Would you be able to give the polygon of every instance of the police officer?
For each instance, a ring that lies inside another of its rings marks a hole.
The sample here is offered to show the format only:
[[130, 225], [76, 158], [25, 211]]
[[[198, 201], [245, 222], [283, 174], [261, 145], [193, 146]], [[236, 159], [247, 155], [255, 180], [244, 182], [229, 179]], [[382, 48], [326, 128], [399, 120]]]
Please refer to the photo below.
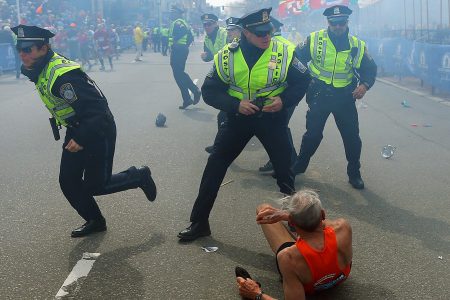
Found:
[[[281, 28], [283, 24], [275, 18], [271, 16], [271, 22], [273, 26], [272, 37], [273, 39], [289, 46], [295, 48], [295, 45], [281, 35]], [[293, 114], [296, 107], [297, 106], [293, 106], [287, 109], [287, 127], [289, 140], [291, 147], [291, 164], [295, 161], [297, 154], [293, 142], [291, 131], [288, 125], [289, 121]], [[259, 172], [264, 173], [273, 173], [273, 163], [269, 160], [266, 164], [259, 168]]]
[[349, 34], [348, 23], [349, 15], [353, 12], [347, 6], [337, 5], [326, 9], [323, 14], [328, 18], [328, 29], [312, 33], [303, 44], [296, 49], [300, 59], [305, 65], [309, 61], [309, 69], [313, 79], [306, 98], [309, 108], [306, 117], [306, 131], [302, 139], [300, 152], [294, 165], [293, 170], [295, 174], [304, 173], [312, 157], [317, 149], [323, 137], [322, 133], [328, 116], [332, 113], [343, 140], [346, 157], [348, 162], [347, 169], [350, 184], [357, 189], [364, 189], [364, 184], [360, 172], [360, 157], [362, 144], [359, 134], [359, 127], [358, 116], [354, 99], [361, 99], [374, 83], [376, 78], [377, 66], [369, 55], [365, 46], [365, 42]]
[[87, 223], [72, 231], [72, 237], [79, 237], [106, 230], [106, 222], [93, 196], [103, 195], [140, 187], [151, 202], [156, 198], [156, 187], [151, 176], [150, 169], [146, 166], [139, 169], [132, 167], [118, 174], [112, 174], [112, 168], [116, 137], [116, 127], [113, 116], [108, 106], [107, 100], [94, 81], [80, 69], [80, 65], [52, 51], [49, 40], [55, 35], [47, 30], [34, 26], [20, 25], [11, 29], [17, 36], [17, 49], [22, 62], [22, 73], [30, 79], [36, 86], [40, 97], [46, 107], [52, 115], [51, 122], [54, 131], [55, 139], [59, 139], [58, 125], [67, 127], [60, 167], [59, 183], [63, 193], [71, 205]]
[[[241, 27], [236, 23], [240, 20], [238, 19], [240, 18], [230, 17], [226, 20], [227, 27], [226, 28], [226, 40], [224, 44], [233, 42], [234, 39], [238, 40], [240, 38], [241, 34]], [[220, 126], [225, 122], [226, 122], [227, 117], [226, 116], [226, 112], [222, 111], [220, 111], [217, 116], [217, 125], [219, 130], [220, 130]], [[205, 151], [211, 154], [215, 146], [211, 145], [206, 147], [205, 146]], [[214, 53], [215, 55], [221, 48]], [[206, 26], [205, 29], [206, 31]], [[206, 46], [206, 41], [205, 44]]]
[[235, 44], [227, 44], [214, 58], [214, 67], [207, 76], [202, 87], [202, 93], [206, 103], [220, 110], [227, 112], [228, 121], [218, 132], [213, 152], [209, 157], [201, 182], [198, 195], [190, 217], [191, 225], [177, 235], [182, 240], [192, 240], [211, 234], [208, 219], [222, 181], [229, 166], [242, 151], [250, 139], [255, 136], [260, 140], [273, 162], [277, 177], [277, 183], [282, 193], [291, 194], [294, 190], [294, 179], [290, 167], [290, 149], [286, 127], [286, 109], [297, 104], [305, 94], [310, 78], [306, 68], [293, 55], [294, 49], [271, 39], [270, 7], [245, 15], [239, 22], [243, 29], [241, 40]]
[[212, 61], [216, 53], [224, 47], [227, 41], [227, 32], [225, 28], [219, 27], [217, 23], [218, 17], [211, 13], [206, 13], [201, 16], [201, 20], [206, 34], [204, 42], [204, 52], [201, 53], [201, 59], [206, 62]]
[[242, 29], [238, 24], [239, 20], [239, 18], [234, 17], [230, 17], [225, 20], [227, 27], [226, 25], [227, 35], [227, 42], [230, 43], [234, 41], [236, 38], [237, 40], [240, 38]]
[[169, 41], [169, 29], [166, 24], [163, 24], [161, 27], [161, 52], [163, 56], [167, 56], [168, 45]]
[[[189, 47], [193, 40], [192, 33], [190, 27], [182, 17], [184, 11], [180, 8], [173, 5], [170, 12], [172, 21], [169, 33], [169, 47], [171, 47], [170, 63], [175, 80], [181, 92], [183, 103], [179, 108], [184, 109], [192, 104], [196, 104], [199, 102], [201, 95], [201, 91], [193, 82], [185, 70], [186, 61], [189, 53]], [[194, 99], [192, 100], [189, 94], [189, 90], [193, 93]]]

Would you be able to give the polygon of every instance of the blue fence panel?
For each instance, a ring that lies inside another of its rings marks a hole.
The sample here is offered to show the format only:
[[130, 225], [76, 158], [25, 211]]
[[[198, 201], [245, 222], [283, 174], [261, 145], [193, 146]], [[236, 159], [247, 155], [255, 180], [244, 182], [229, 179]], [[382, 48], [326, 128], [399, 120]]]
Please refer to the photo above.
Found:
[[380, 69], [384, 70], [385, 73], [401, 77], [408, 76], [412, 76], [423, 80], [425, 83], [444, 91], [450, 92], [450, 45], [441, 45], [417, 42], [401, 38], [386, 38], [382, 39], [372, 38], [365, 39], [370, 54], [374, 59]]
[[134, 46], [133, 36], [129, 34], [121, 34], [120, 37], [120, 45], [121, 49], [126, 49], [130, 48]]
[[0, 70], [4, 71], [7, 70], [15, 70], [15, 57], [14, 52], [15, 50], [10, 44], [6, 43], [1, 43], [0, 46]]

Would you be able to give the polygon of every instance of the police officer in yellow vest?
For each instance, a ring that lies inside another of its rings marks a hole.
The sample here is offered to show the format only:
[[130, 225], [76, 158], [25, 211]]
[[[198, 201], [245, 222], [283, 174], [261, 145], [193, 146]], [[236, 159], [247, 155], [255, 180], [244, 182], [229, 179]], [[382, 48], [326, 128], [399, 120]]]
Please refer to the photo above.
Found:
[[[198, 103], [201, 97], [201, 91], [193, 82], [189, 75], [185, 71], [185, 67], [189, 52], [189, 47], [193, 40], [193, 36], [190, 27], [182, 17], [184, 10], [176, 6], [171, 6], [170, 15], [172, 21], [169, 32], [169, 47], [171, 48], [170, 63], [173, 72], [174, 78], [181, 92], [183, 103], [178, 109], [186, 109], [189, 105]], [[190, 97], [189, 90], [193, 93], [194, 99]]]
[[161, 52], [163, 56], [167, 56], [168, 45], [169, 41], [169, 29], [166, 24], [163, 24], [161, 27]]
[[273, 163], [277, 175], [277, 183], [282, 193], [289, 194], [295, 191], [293, 174], [290, 169], [290, 149], [286, 127], [286, 109], [299, 103], [306, 92], [310, 79], [307, 69], [293, 56], [294, 49], [271, 39], [270, 8], [250, 13], [240, 19], [239, 24], [244, 29], [239, 43], [226, 45], [214, 58], [214, 66], [207, 76], [202, 87], [202, 94], [206, 103], [220, 110], [227, 112], [228, 122], [220, 128], [215, 141], [214, 149], [207, 162], [200, 185], [199, 192], [190, 217], [191, 225], [177, 235], [182, 240], [192, 240], [211, 234], [208, 220], [220, 186], [229, 166], [242, 151], [250, 139], [255, 136], [261, 141]]
[[312, 33], [303, 44], [296, 49], [300, 59], [305, 64], [309, 61], [309, 68], [313, 79], [306, 98], [309, 108], [306, 117], [306, 126], [307, 130], [302, 139], [300, 152], [293, 168], [295, 174], [304, 173], [312, 157], [317, 149], [323, 137], [322, 133], [328, 116], [332, 113], [343, 140], [346, 157], [348, 162], [347, 169], [350, 184], [357, 189], [364, 189], [364, 184], [360, 172], [360, 157], [362, 144], [359, 134], [359, 126], [358, 115], [355, 103], [356, 99], [361, 99], [374, 83], [376, 78], [377, 66], [369, 55], [365, 46], [365, 42], [349, 34], [348, 23], [349, 16], [352, 12], [347, 6], [337, 5], [326, 9], [323, 14], [327, 17], [329, 26], [327, 30], [322, 30]]
[[59, 126], [65, 126], [66, 133], [61, 161], [59, 178], [60, 186], [64, 195], [72, 206], [85, 221], [84, 225], [72, 231], [71, 237], [79, 237], [106, 230], [106, 223], [93, 196], [109, 194], [133, 188], [141, 188], [150, 202], [156, 199], [156, 187], [151, 176], [150, 169], [146, 166], [141, 168], [131, 167], [125, 171], [112, 175], [112, 168], [116, 137], [116, 128], [113, 116], [108, 106], [107, 100], [94, 81], [80, 69], [80, 65], [52, 51], [49, 40], [55, 35], [48, 30], [33, 26], [20, 25], [11, 29], [18, 37], [17, 47], [22, 63], [22, 73], [26, 76], [35, 84], [40, 97], [52, 116], [51, 121], [55, 139], [59, 139]]
[[201, 53], [201, 59], [206, 62], [212, 61], [216, 53], [224, 47], [227, 42], [227, 32], [225, 28], [219, 27], [217, 23], [218, 17], [211, 13], [206, 13], [201, 16], [201, 20], [206, 34], [204, 42], [204, 52]]

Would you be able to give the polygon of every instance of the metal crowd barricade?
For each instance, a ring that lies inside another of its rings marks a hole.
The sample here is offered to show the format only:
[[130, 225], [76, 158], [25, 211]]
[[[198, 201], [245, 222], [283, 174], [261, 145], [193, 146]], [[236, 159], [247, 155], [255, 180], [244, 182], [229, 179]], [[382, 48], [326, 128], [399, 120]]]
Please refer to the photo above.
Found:
[[0, 74], [1, 74], [5, 71], [11, 70], [15, 70], [15, 57], [14, 53], [15, 49], [8, 43], [0, 43]]

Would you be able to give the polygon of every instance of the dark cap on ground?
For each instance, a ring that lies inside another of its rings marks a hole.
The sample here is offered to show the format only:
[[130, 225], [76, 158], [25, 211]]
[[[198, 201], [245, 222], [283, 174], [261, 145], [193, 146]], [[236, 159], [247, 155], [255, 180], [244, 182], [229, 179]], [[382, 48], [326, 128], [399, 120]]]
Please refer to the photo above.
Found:
[[50, 31], [46, 29], [35, 26], [19, 25], [11, 29], [17, 37], [17, 46], [23, 48], [31, 46], [37, 43], [37, 42], [48, 43], [50, 38], [54, 37], [54, 34]]
[[271, 22], [273, 25], [275, 29], [279, 30], [284, 24], [280, 22], [280, 21], [273, 17], [271, 17]]
[[265, 8], [247, 14], [241, 17], [238, 23], [241, 27], [252, 32], [260, 31], [258, 32], [270, 31], [272, 30], [272, 26], [270, 17], [270, 13], [273, 8]]
[[352, 14], [352, 10], [346, 6], [342, 5], [336, 5], [328, 8], [324, 10], [323, 15], [327, 17], [328, 20], [333, 21], [347, 20], [350, 15]]
[[164, 127], [165, 125], [166, 120], [166, 116], [161, 113], [160, 112], [157, 116], [155, 123], [156, 126], [159, 127]]
[[235, 17], [230, 17], [226, 19], [226, 22], [225, 20], [227, 26], [226, 29], [229, 30], [236, 28], [239, 28], [239, 25], [237, 25], [240, 19]]
[[203, 23], [216, 22], [218, 21], [218, 17], [215, 15], [211, 13], [206, 13], [202, 15], [201, 16], [201, 20]]

